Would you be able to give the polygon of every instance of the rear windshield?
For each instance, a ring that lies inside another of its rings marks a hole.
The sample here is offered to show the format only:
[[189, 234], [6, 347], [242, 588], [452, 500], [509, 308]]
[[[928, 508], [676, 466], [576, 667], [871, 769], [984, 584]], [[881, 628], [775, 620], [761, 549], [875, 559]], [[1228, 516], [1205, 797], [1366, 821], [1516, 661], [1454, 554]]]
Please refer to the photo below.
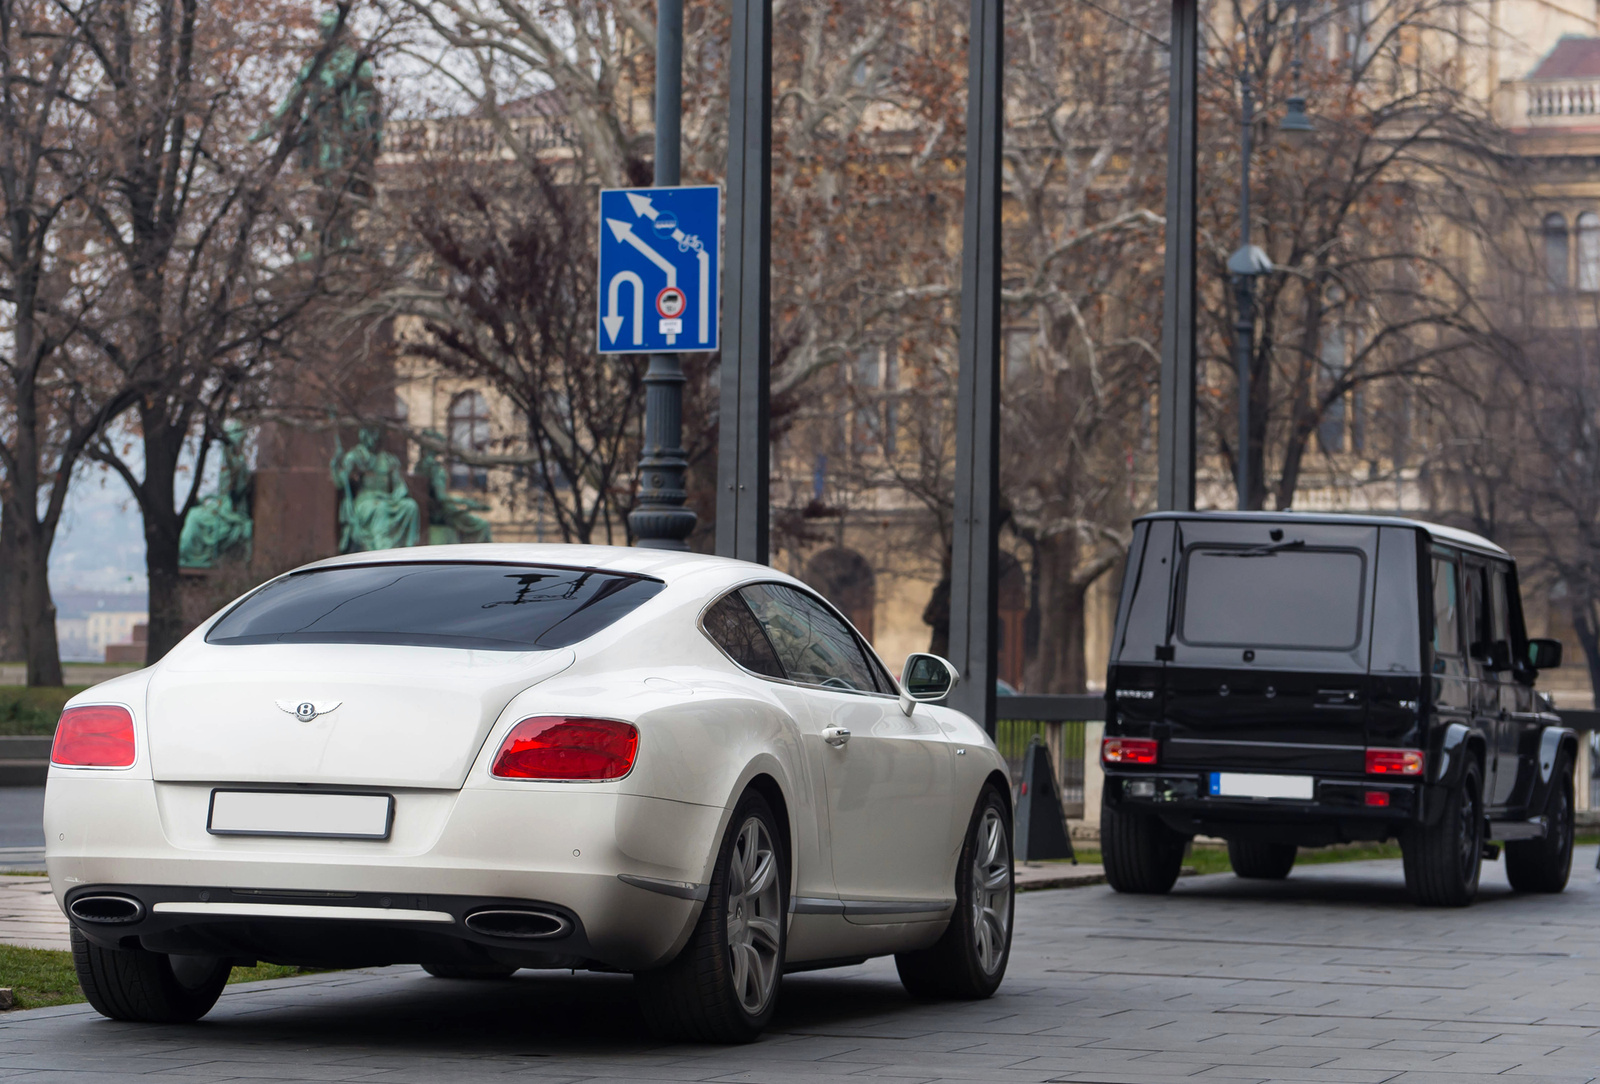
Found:
[[1194, 547], [1186, 557], [1180, 635], [1185, 643], [1204, 646], [1350, 651], [1360, 642], [1365, 558], [1359, 551], [1345, 549], [1213, 547]]
[[211, 644], [322, 643], [401, 645], [516, 651], [553, 649], [574, 645], [618, 620], [661, 591], [665, 585], [653, 579], [592, 570], [471, 563], [407, 563], [337, 567], [292, 574], [253, 593], [213, 626], [205, 638]]

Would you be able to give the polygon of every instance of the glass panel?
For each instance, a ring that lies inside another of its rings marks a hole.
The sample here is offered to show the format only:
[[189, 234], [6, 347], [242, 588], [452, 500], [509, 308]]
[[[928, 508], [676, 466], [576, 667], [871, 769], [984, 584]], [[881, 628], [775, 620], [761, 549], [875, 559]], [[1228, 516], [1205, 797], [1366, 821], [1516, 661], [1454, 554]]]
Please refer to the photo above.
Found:
[[881, 691], [862, 650], [853, 633], [821, 604], [803, 593], [783, 585], [757, 584], [740, 591], [766, 632], [789, 677], [795, 681], [857, 691]]
[[1579, 290], [1593, 292], [1600, 291], [1600, 216], [1592, 212], [1583, 212], [1577, 218], [1577, 286]]
[[746, 604], [736, 595], [729, 594], [719, 601], [706, 612], [703, 622], [706, 632], [736, 663], [748, 670], [772, 678], [784, 678], [783, 669], [767, 637]]
[[1434, 614], [1433, 627], [1433, 648], [1436, 654], [1460, 655], [1458, 615], [1459, 603], [1455, 561], [1434, 556], [1432, 577]]
[[1365, 560], [1359, 552], [1347, 550], [1260, 547], [1231, 549], [1213, 548], [1191, 550], [1186, 559], [1181, 638], [1191, 645], [1349, 651], [1360, 641]]
[[212, 628], [205, 639], [212, 644], [321, 643], [379, 644], [518, 651], [560, 648], [575, 644], [617, 621], [664, 589], [660, 581], [599, 571], [469, 563], [410, 563], [351, 566], [295, 573], [250, 595]]

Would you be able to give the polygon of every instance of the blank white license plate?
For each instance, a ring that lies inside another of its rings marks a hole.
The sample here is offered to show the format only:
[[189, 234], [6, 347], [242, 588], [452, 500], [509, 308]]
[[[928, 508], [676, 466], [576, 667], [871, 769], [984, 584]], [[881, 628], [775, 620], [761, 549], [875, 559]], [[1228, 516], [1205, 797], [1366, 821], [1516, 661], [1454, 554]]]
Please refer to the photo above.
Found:
[[360, 839], [387, 839], [392, 825], [394, 800], [391, 795], [268, 791], [219, 789], [212, 792], [208, 831], [215, 834]]
[[1210, 796], [1309, 800], [1313, 798], [1314, 780], [1312, 776], [1298, 775], [1214, 772], [1208, 776], [1208, 792]]

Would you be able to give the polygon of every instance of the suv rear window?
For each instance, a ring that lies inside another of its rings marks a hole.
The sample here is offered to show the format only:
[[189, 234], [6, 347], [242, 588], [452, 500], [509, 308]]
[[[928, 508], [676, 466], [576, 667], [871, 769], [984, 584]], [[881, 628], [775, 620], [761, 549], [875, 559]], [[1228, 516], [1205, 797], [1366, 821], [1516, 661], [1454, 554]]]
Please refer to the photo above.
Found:
[[1365, 556], [1356, 550], [1303, 547], [1291, 543], [1273, 547], [1194, 547], [1185, 559], [1180, 636], [1185, 643], [1200, 646], [1350, 651], [1361, 641]]
[[612, 624], [664, 589], [664, 584], [654, 579], [595, 570], [479, 563], [420, 562], [346, 566], [295, 573], [257, 590], [216, 623], [205, 638], [210, 644], [323, 643], [400, 645], [512, 651], [545, 650], [571, 646]]

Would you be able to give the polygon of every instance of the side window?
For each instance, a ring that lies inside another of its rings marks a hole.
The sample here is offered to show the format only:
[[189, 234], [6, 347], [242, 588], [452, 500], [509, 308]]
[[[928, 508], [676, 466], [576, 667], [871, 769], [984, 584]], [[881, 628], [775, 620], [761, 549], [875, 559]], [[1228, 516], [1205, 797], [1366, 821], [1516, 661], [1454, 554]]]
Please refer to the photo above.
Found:
[[1480, 660], [1487, 659], [1489, 652], [1489, 617], [1487, 601], [1487, 568], [1476, 561], [1464, 564], [1465, 614], [1468, 633], [1467, 646], [1469, 657]]
[[1508, 650], [1511, 645], [1510, 626], [1506, 571], [1503, 567], [1496, 565], [1490, 571], [1489, 639], [1493, 642], [1505, 644]]
[[748, 670], [766, 677], [784, 678], [784, 672], [772, 645], [746, 604], [737, 594], [728, 594], [708, 609], [703, 617], [703, 626], [710, 638], [738, 664]]
[[821, 604], [803, 593], [782, 584], [758, 584], [742, 589], [741, 593], [765, 631], [789, 677], [797, 682], [865, 692], [881, 691], [872, 669], [853, 633]]
[[1433, 649], [1436, 654], [1460, 655], [1458, 578], [1456, 574], [1456, 561], [1435, 555], [1432, 562], [1433, 608]]

